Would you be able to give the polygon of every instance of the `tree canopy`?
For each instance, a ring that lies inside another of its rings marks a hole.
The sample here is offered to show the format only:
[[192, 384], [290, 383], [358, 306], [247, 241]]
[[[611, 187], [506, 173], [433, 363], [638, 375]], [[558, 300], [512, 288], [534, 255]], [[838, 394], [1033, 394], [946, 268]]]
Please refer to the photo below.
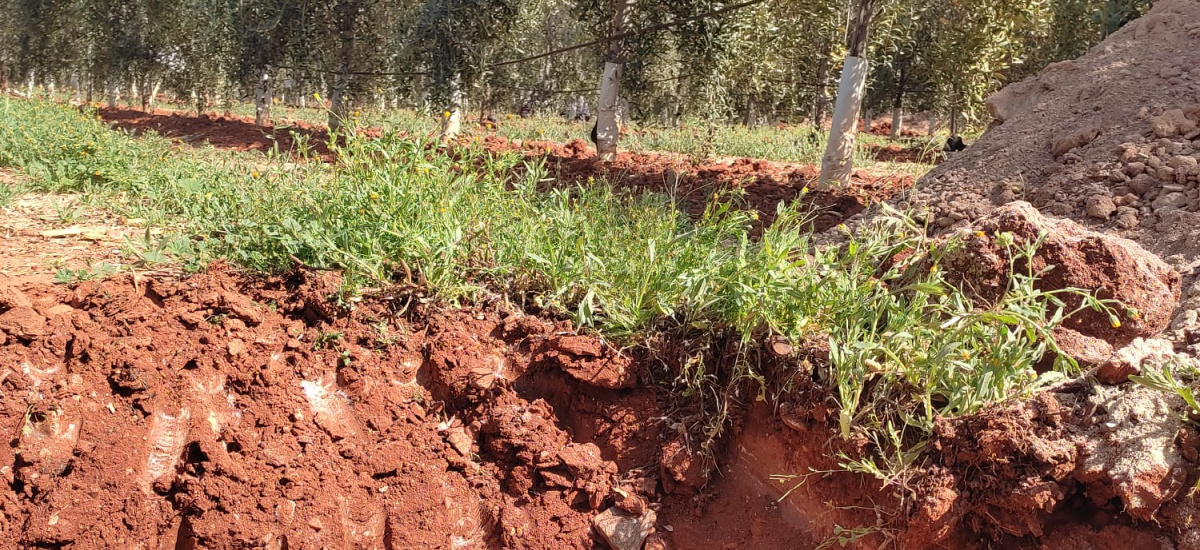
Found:
[[[214, 102], [243, 101], [273, 90], [277, 99], [297, 104], [317, 93], [342, 114], [353, 105], [402, 105], [440, 112], [456, 85], [473, 111], [562, 113], [582, 97], [594, 105], [616, 2], [612, 0], [97, 0], [0, 0], [0, 83], [15, 89], [36, 85], [77, 89], [90, 100], [125, 98], [125, 103], [148, 105], [156, 92], [166, 92], [203, 110]], [[652, 123], [669, 123], [678, 116], [732, 122], [797, 121], [825, 117], [846, 52], [851, 1], [841, 0], [732, 2], [727, 0], [635, 0], [629, 20], [633, 33], [621, 42], [625, 59], [622, 86], [630, 117]], [[877, 113], [897, 107], [979, 117], [984, 96], [1005, 84], [1033, 73], [1049, 63], [1074, 57], [1147, 9], [1151, 0], [880, 0], [872, 27], [868, 57], [873, 59], [864, 108]]]

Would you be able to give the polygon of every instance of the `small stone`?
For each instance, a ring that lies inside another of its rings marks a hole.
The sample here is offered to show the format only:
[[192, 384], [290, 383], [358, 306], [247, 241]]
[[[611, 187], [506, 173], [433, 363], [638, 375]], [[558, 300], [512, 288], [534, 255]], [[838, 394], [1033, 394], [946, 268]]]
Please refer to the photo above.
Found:
[[1149, 339], [1137, 338], [1128, 345], [1118, 350], [1096, 370], [1095, 376], [1100, 382], [1110, 385], [1116, 385], [1128, 381], [1128, 377], [1141, 374], [1143, 367], [1148, 362], [1152, 364], [1159, 365], [1167, 363], [1174, 354], [1172, 343], [1159, 339]]
[[1097, 194], [1088, 198], [1086, 204], [1086, 212], [1088, 216], [1098, 219], [1106, 220], [1116, 211], [1117, 207], [1112, 198], [1101, 194]]
[[612, 507], [594, 517], [592, 523], [594, 529], [608, 545], [613, 550], [640, 550], [642, 545], [653, 529], [656, 519], [656, 513], [652, 510], [647, 510], [642, 516], [634, 516], [616, 507]]
[[62, 315], [70, 315], [76, 310], [68, 304], [58, 304], [48, 309], [44, 312], [45, 316], [52, 319]]
[[1136, 176], [1142, 174], [1146, 171], [1146, 165], [1141, 162], [1129, 162], [1125, 167], [1125, 171], [1128, 175], [1132, 176]]
[[324, 529], [324, 525], [320, 518], [313, 517], [307, 522], [310, 527], [316, 531], [320, 531]]
[[21, 291], [14, 286], [9, 286], [6, 279], [0, 278], [0, 311], [21, 307], [32, 307], [32, 301]]
[[1177, 155], [1168, 160], [1168, 166], [1176, 169], [1183, 168], [1188, 168], [1199, 165], [1196, 158], [1189, 156], [1181, 155]]
[[645, 542], [644, 550], [670, 550], [671, 546], [666, 537], [659, 533], [653, 533], [648, 536]]
[[1175, 180], [1175, 169], [1168, 166], [1162, 166], [1157, 171], [1157, 176], [1159, 180], [1166, 182], [1171, 182]]
[[1152, 208], [1156, 211], [1163, 209], [1177, 209], [1185, 207], [1188, 201], [1186, 195], [1181, 192], [1176, 191], [1164, 193], [1152, 202]]
[[1181, 109], [1172, 109], [1164, 112], [1162, 114], [1151, 119], [1151, 128], [1155, 136], [1162, 138], [1171, 138], [1181, 134], [1186, 134], [1197, 128], [1196, 122], [1187, 118]]
[[31, 307], [15, 307], [0, 315], [0, 330], [10, 335], [27, 340], [46, 334], [46, 320]]
[[1130, 190], [1142, 197], [1159, 186], [1159, 182], [1147, 174], [1143, 173], [1134, 177], [1128, 184]]
[[245, 353], [246, 349], [246, 343], [239, 339], [235, 339], [228, 342], [228, 351], [231, 356], [236, 357]]
[[1073, 205], [1063, 202], [1054, 202], [1047, 206], [1047, 211], [1056, 216], [1070, 216], [1075, 210]]
[[1129, 206], [1122, 206], [1117, 209], [1116, 224], [1119, 227], [1123, 229], [1133, 229], [1139, 224], [1138, 213], [1137, 209]]
[[469, 457], [471, 452], [473, 442], [471, 438], [464, 427], [460, 426], [450, 428], [447, 432], [446, 439], [457, 452], [464, 457]]

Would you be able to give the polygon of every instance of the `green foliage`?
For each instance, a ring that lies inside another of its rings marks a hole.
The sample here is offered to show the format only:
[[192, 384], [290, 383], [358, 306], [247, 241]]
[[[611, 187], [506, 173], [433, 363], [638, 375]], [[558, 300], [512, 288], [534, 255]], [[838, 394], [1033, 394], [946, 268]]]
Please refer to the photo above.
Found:
[[[498, 291], [566, 315], [621, 342], [636, 343], [672, 326], [708, 335], [734, 334], [748, 350], [760, 339], [775, 333], [797, 343], [817, 338], [830, 340], [830, 370], [820, 376], [838, 395], [845, 436], [858, 432], [877, 442], [879, 457], [846, 466], [884, 474], [910, 461], [935, 416], [968, 414], [987, 404], [1029, 394], [1062, 374], [1035, 375], [1032, 365], [1054, 347], [1048, 331], [1067, 314], [1054, 294], [1033, 289], [1034, 273], [1016, 273], [1006, 299], [983, 311], [920, 262], [927, 253], [936, 260], [945, 249], [931, 249], [920, 228], [896, 212], [880, 218], [839, 248], [812, 249], [803, 212], [781, 205], [776, 220], [757, 240], [750, 237], [754, 213], [737, 208], [736, 194], [713, 201], [700, 219], [690, 220], [666, 196], [621, 196], [601, 181], [538, 192], [545, 180], [543, 167], [518, 157], [467, 150], [448, 155], [425, 144], [391, 135], [375, 140], [350, 136], [339, 149], [340, 164], [263, 164], [261, 158], [231, 154], [173, 152], [165, 139], [131, 139], [72, 109], [45, 103], [3, 100], [3, 115], [10, 124], [0, 129], [0, 165], [22, 167], [39, 188], [82, 192], [104, 198], [112, 208], [174, 230], [155, 243], [149, 234], [133, 246], [149, 264], [168, 253], [197, 264], [221, 256], [253, 269], [278, 271], [289, 267], [293, 256], [312, 266], [345, 269], [353, 282], [400, 281], [421, 285], [446, 302], [469, 300]], [[699, 361], [682, 372], [680, 390], [719, 408], [706, 388], [713, 376]], [[743, 356], [733, 380], [759, 377]], [[1032, 248], [1013, 248], [1013, 257], [1032, 254]], [[1060, 361], [1057, 373], [1072, 371], [1069, 362]], [[68, 273], [63, 280], [72, 281], [88, 274]], [[708, 436], [719, 434], [719, 419]], [[1089, 307], [1108, 307], [1092, 299]]]
[[54, 278], [55, 284], [76, 285], [82, 282], [90, 280], [103, 279], [111, 276], [119, 272], [120, 266], [106, 262], [100, 262], [94, 265], [90, 265], [83, 269], [59, 269], [56, 273]]

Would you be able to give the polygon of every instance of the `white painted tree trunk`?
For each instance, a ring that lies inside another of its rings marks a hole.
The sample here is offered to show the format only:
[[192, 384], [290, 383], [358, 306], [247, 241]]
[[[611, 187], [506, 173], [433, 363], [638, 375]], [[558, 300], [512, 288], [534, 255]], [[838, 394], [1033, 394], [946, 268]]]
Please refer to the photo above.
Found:
[[823, 158], [821, 173], [818, 182], [818, 189], [826, 190], [851, 184], [852, 160], [857, 128], [869, 65], [866, 59], [859, 57], [847, 57], [844, 64], [835, 105], [830, 135]]
[[162, 84], [162, 80], [160, 77], [154, 84], [151, 89], [151, 92], [148, 99], [148, 108], [153, 109]]
[[106, 98], [109, 109], [116, 109], [119, 98], [119, 89], [116, 83], [111, 78], [107, 81]]
[[617, 151], [619, 128], [617, 121], [617, 108], [619, 88], [623, 70], [623, 64], [619, 63], [606, 62], [602, 79], [597, 113], [596, 140], [598, 158], [602, 161], [609, 162], [615, 160]]
[[[624, 65], [626, 60], [623, 50], [624, 38], [611, 40], [605, 58], [605, 65], [601, 81], [599, 98], [597, 108], [596, 141], [598, 159], [605, 162], [610, 162], [616, 159], [620, 128], [618, 115], [620, 88]], [[623, 34], [628, 28], [636, 0], [617, 0], [611, 32], [615, 35]]]
[[898, 140], [901, 136], [901, 130], [903, 123], [903, 112], [901, 107], [897, 106], [893, 108], [891, 128], [891, 134], [890, 138], [893, 140]]
[[450, 84], [450, 90], [449, 103], [443, 117], [443, 122], [440, 140], [443, 144], [448, 143], [458, 136], [461, 131], [461, 120], [463, 108], [463, 93], [461, 87], [461, 76], [456, 74]]

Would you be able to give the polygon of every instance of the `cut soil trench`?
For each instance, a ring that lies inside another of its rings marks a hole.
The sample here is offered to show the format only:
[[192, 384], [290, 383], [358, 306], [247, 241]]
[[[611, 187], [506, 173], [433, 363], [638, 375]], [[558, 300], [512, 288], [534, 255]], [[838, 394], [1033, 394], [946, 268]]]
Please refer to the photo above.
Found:
[[[781, 406], [735, 406], [728, 434], [717, 449], [718, 467], [710, 472], [685, 419], [694, 412], [656, 381], [667, 376], [660, 363], [571, 329], [570, 324], [495, 306], [466, 309], [434, 309], [407, 295], [375, 295], [346, 311], [332, 302], [341, 280], [331, 272], [300, 272], [281, 278], [248, 279], [220, 267], [180, 281], [127, 276], [69, 287], [34, 280], [0, 280], [0, 436], [0, 548], [501, 548], [548, 549], [608, 547], [593, 522], [609, 519], [649, 534], [645, 549], [814, 548], [841, 530], [882, 525], [886, 530], [865, 530], [853, 547], [874, 548], [890, 539], [906, 548], [1035, 547], [1039, 540], [1013, 537], [983, 517], [1026, 512], [1040, 519], [1035, 532], [1064, 549], [1079, 541], [1147, 541], [1162, 536], [1167, 527], [1138, 525], [1077, 498], [1050, 511], [1022, 496], [998, 498], [995, 489], [1047, 474], [1030, 468], [1065, 463], [1026, 448], [1055, 433], [1019, 408], [974, 420], [968, 436], [944, 432], [942, 454], [960, 458], [923, 467], [921, 478], [944, 483], [922, 485], [920, 505], [900, 501], [871, 478], [837, 469], [837, 452], [854, 451], [837, 438], [827, 395], [794, 358], [773, 358], [764, 367], [773, 391], [791, 388]], [[1008, 436], [994, 428], [1005, 470], [967, 453], [989, 425], [1020, 428]], [[954, 500], [959, 479], [990, 478], [992, 491]], [[773, 474], [809, 474], [775, 482]]]

